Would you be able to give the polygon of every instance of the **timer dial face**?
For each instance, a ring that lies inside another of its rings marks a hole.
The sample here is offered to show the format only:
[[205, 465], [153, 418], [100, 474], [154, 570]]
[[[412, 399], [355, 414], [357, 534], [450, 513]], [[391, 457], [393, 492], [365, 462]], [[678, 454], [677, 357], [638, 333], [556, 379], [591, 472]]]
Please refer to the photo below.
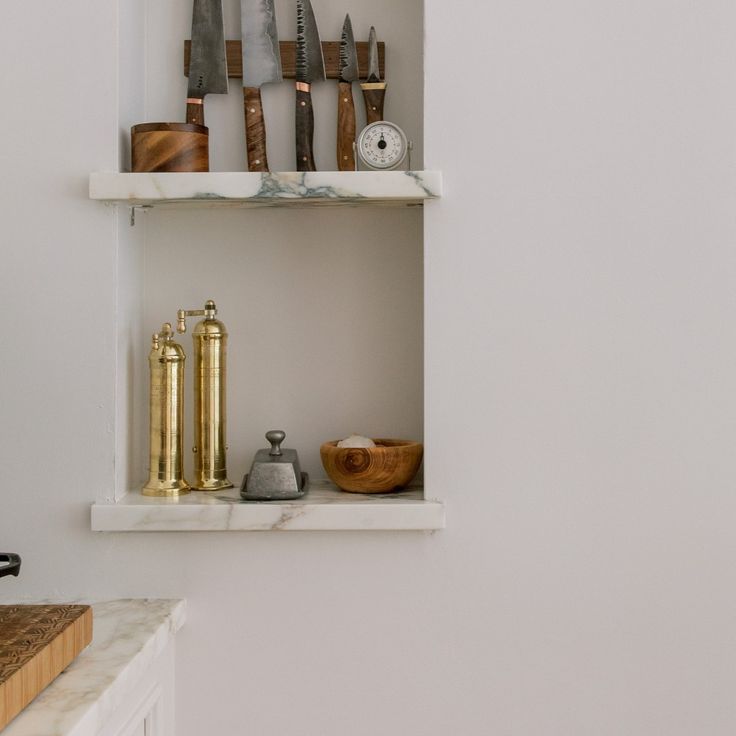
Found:
[[394, 124], [384, 121], [379, 121], [369, 125], [361, 132], [358, 143], [358, 153], [362, 162], [369, 168], [381, 170], [397, 168], [406, 157], [408, 147], [406, 136], [400, 128]]

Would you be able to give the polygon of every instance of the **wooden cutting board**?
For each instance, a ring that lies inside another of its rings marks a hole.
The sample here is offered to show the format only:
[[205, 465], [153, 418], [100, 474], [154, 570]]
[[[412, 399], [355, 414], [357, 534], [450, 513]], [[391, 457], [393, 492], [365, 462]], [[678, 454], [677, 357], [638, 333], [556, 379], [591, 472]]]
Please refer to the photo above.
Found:
[[0, 731], [72, 662], [92, 640], [92, 608], [84, 605], [19, 605], [15, 606], [0, 606]]

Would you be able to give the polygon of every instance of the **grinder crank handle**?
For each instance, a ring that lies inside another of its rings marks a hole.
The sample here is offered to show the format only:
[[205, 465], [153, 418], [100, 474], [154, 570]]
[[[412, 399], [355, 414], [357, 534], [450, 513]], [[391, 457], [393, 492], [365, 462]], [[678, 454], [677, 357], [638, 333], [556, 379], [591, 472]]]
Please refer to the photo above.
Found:
[[314, 120], [311, 93], [311, 84], [302, 82], [296, 82], [296, 106], [295, 119], [296, 141], [296, 165], [297, 171], [304, 172], [316, 171], [313, 152]]
[[354, 144], [356, 136], [356, 124], [355, 109], [351, 83], [340, 81], [338, 85], [337, 156], [338, 171], [355, 171]]
[[363, 92], [366, 110], [366, 118], [368, 124], [379, 121], [384, 120], [384, 101], [387, 84], [386, 82], [365, 82], [360, 85]]

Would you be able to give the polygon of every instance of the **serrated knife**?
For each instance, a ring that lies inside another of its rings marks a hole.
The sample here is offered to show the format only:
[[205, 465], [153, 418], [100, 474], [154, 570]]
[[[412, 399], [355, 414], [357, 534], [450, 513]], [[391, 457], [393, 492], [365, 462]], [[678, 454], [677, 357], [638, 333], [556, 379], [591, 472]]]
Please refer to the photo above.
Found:
[[187, 123], [204, 125], [204, 97], [208, 94], [226, 94], [228, 90], [227, 65], [222, 5], [222, 0], [194, 0], [193, 6], [190, 61], [188, 83], [186, 118]]
[[359, 79], [357, 53], [350, 16], [345, 16], [341, 37], [339, 59], [337, 146], [337, 166], [340, 171], [355, 171], [354, 145], [356, 133], [355, 109], [351, 83]]
[[378, 46], [375, 28], [371, 26], [369, 38], [369, 68], [366, 82], [361, 84], [366, 110], [367, 123], [370, 124], [384, 119], [384, 101], [387, 84], [381, 81], [378, 53]]
[[319, 33], [310, 0], [297, 0], [296, 84], [296, 110], [295, 117], [296, 139], [296, 171], [315, 171], [313, 148], [314, 119], [311, 95], [311, 86], [314, 81], [320, 81], [326, 79], [322, 48]]
[[268, 172], [265, 123], [261, 97], [261, 88], [264, 84], [282, 81], [282, 71], [281, 58], [273, 0], [241, 0], [242, 55], [244, 112], [247, 146], [248, 171]]

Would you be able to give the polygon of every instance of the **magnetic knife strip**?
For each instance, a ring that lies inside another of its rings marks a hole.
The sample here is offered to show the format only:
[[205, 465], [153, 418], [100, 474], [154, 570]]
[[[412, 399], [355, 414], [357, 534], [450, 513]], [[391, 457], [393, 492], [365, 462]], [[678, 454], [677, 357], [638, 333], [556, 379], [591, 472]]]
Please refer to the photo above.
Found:
[[[240, 40], [227, 40], [226, 47], [228, 77], [235, 78], [242, 78], [242, 48]], [[324, 58], [326, 77], [330, 79], [339, 79], [339, 58], [340, 42], [323, 42], [322, 46]], [[283, 78], [295, 78], [296, 56], [296, 41], [280, 41], [280, 48]], [[356, 42], [359, 70], [363, 71], [368, 69], [369, 47], [369, 42]], [[378, 42], [379, 67], [381, 79], [385, 79], [385, 42]], [[184, 74], [188, 77], [191, 49], [191, 40], [186, 40], [184, 44]]]

